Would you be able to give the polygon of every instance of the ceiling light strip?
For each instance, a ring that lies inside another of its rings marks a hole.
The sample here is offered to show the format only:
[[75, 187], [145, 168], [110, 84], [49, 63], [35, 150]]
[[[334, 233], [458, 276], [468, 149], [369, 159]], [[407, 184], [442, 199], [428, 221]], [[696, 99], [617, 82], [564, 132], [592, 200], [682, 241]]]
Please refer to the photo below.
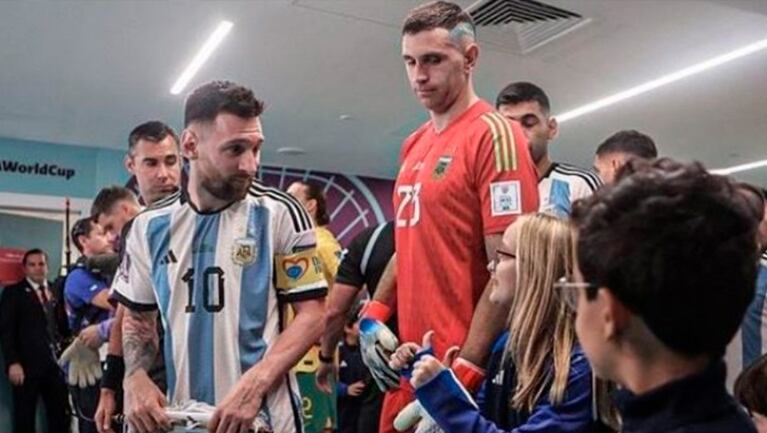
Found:
[[767, 167], [767, 159], [753, 162], [739, 165], [731, 167], [711, 170], [709, 170], [713, 173], [723, 175], [727, 175], [739, 172], [751, 170], [763, 167]]
[[730, 52], [699, 63], [628, 89], [590, 103], [558, 115], [556, 117], [559, 123], [565, 122], [589, 113], [614, 104], [627, 99], [650, 91], [682, 79], [721, 65], [734, 60], [757, 52], [767, 48], [767, 38], [756, 42]]
[[175, 95], [180, 94], [203, 65], [227, 35], [233, 27], [233, 23], [229, 21], [222, 21], [202, 46], [199, 51], [171, 88], [170, 93]]

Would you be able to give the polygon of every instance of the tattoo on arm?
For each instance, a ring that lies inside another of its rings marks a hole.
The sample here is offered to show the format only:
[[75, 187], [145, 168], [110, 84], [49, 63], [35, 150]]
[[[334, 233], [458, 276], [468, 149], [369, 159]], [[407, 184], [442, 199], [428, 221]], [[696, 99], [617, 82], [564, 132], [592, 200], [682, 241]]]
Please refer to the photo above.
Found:
[[159, 348], [159, 343], [156, 326], [157, 314], [155, 311], [141, 312], [134, 311], [126, 308], [123, 320], [123, 345], [124, 359], [126, 371], [126, 377], [141, 369], [148, 371], [155, 361]]

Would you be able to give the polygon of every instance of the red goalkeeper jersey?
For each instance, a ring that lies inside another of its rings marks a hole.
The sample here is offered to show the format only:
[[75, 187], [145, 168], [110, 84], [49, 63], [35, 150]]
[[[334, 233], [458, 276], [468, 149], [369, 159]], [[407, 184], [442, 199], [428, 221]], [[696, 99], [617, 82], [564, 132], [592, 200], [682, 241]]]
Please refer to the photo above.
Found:
[[487, 102], [480, 100], [438, 134], [430, 121], [425, 123], [404, 142], [400, 158], [401, 166], [396, 182], [393, 199], [396, 211], [397, 291], [398, 326], [402, 341], [420, 342], [423, 334], [429, 330], [435, 330], [434, 347], [440, 357], [449, 346], [462, 344], [466, 338], [475, 307], [489, 279], [484, 241], [484, 235], [501, 234], [520, 214], [536, 211], [538, 207], [537, 176], [521, 127], [508, 121], [494, 110]]

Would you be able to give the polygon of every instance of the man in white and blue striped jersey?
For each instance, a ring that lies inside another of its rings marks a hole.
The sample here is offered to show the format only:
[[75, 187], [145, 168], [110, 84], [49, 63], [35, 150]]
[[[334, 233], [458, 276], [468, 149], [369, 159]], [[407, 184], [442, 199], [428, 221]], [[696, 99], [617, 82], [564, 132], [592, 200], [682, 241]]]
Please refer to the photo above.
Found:
[[[276, 432], [301, 432], [301, 424], [295, 380], [289, 370], [322, 334], [323, 303], [328, 289], [315, 250], [315, 234], [311, 219], [295, 199], [281, 191], [258, 184], [255, 180], [264, 135], [260, 120], [263, 105], [250, 90], [231, 82], [215, 81], [195, 89], [185, 101], [185, 129], [181, 138], [182, 153], [190, 161], [189, 184], [172, 200], [138, 214], [127, 237], [126, 253], [113, 286], [115, 296], [127, 307], [123, 328], [126, 418], [132, 429], [139, 432], [166, 430], [171, 425], [163, 407], [199, 402], [216, 408], [208, 427], [212, 432], [246, 432], [257, 419]], [[164, 351], [168, 384], [167, 399], [145, 374], [158, 351], [154, 312], [158, 309], [165, 331]], [[283, 328], [279, 312], [289, 303], [297, 314], [289, 326]]]
[[650, 159], [654, 159], [658, 157], [658, 151], [656, 145], [651, 137], [641, 132], [634, 130], [622, 130], [613, 134], [602, 142], [596, 149], [594, 161], [594, 170], [599, 176], [605, 185], [610, 185], [615, 183], [617, 174], [629, 159], [635, 158]]
[[558, 125], [556, 119], [551, 115], [549, 98], [541, 88], [530, 82], [517, 82], [507, 85], [496, 97], [496, 107], [500, 113], [509, 119], [520, 123], [527, 137], [531, 156], [536, 166], [539, 178], [539, 195], [540, 211], [560, 216], [569, 216], [571, 203], [578, 199], [591, 195], [601, 184], [599, 177], [591, 171], [573, 165], [550, 161], [548, 143], [558, 135]]

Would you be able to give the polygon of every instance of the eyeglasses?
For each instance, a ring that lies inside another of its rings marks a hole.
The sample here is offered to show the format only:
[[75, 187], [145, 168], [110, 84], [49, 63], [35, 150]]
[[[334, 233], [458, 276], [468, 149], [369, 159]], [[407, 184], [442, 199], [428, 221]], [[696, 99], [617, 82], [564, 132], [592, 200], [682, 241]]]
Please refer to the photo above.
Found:
[[584, 289], [588, 292], [595, 293], [598, 288], [598, 286], [592, 283], [584, 282], [576, 282], [568, 281], [567, 277], [562, 277], [554, 284], [554, 288], [560, 291], [562, 299], [568, 307], [574, 311], [576, 311], [580, 292], [578, 289]]
[[497, 266], [500, 262], [502, 257], [513, 259], [517, 259], [516, 254], [500, 249], [496, 249], [496, 257], [490, 261], [489, 268], [490, 272], [495, 272]]

